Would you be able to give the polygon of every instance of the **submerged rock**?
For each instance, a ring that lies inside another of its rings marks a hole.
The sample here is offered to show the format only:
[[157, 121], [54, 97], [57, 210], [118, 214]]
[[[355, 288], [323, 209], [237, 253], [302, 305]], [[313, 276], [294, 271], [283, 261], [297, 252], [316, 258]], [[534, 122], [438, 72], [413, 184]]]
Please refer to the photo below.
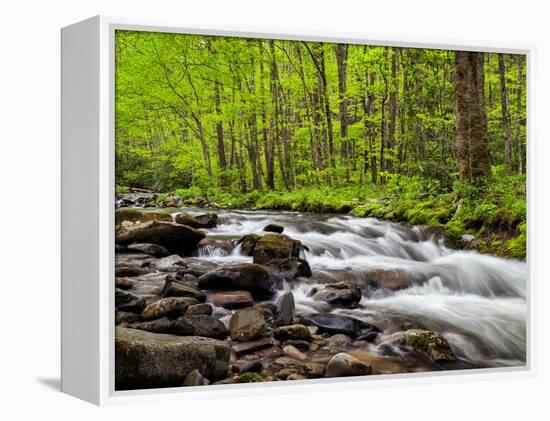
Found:
[[324, 332], [334, 334], [340, 333], [349, 336], [353, 338], [365, 335], [371, 332], [377, 332], [380, 330], [375, 326], [354, 318], [337, 314], [310, 314], [301, 317], [303, 323], [312, 324], [318, 327], [319, 332]]
[[259, 308], [255, 307], [250, 307], [235, 311], [229, 322], [229, 328], [231, 339], [242, 342], [250, 341], [258, 337], [262, 333], [265, 328], [264, 312]]
[[260, 295], [271, 294], [274, 282], [265, 268], [259, 265], [245, 263], [247, 264], [239, 264], [214, 270], [202, 275], [198, 279], [198, 287], [202, 289], [211, 290], [244, 290]]
[[145, 223], [133, 225], [116, 234], [116, 242], [121, 245], [126, 246], [133, 243], [149, 243], [158, 244], [165, 247], [172, 252], [184, 255], [190, 255], [197, 247], [198, 242], [206, 237], [203, 232], [185, 225], [169, 222], [150, 221]]
[[285, 259], [293, 257], [299, 258], [301, 253], [303, 250], [303, 246], [301, 242], [293, 239], [285, 235], [273, 234], [267, 234], [263, 236], [256, 242], [253, 253], [253, 262], [259, 264], [264, 264], [276, 259]]
[[339, 283], [328, 284], [324, 288], [313, 295], [313, 299], [326, 302], [333, 306], [351, 308], [357, 307], [362, 297], [362, 292], [359, 286], [350, 282], [337, 282]]
[[274, 224], [269, 224], [263, 228], [263, 231], [267, 232], [271, 232], [280, 234], [284, 231], [284, 227], [280, 225]]
[[181, 224], [186, 225], [193, 228], [213, 228], [217, 226], [218, 220], [218, 216], [213, 213], [208, 213], [200, 215], [193, 215], [186, 213], [181, 213], [176, 215], [175, 222]]
[[156, 334], [138, 330], [120, 327], [116, 327], [115, 334], [115, 390], [122, 390], [181, 386], [190, 372], [196, 369], [204, 376], [210, 379], [216, 380], [225, 376], [229, 366], [230, 349], [226, 343], [218, 340], [200, 337], [185, 337], [163, 334]]
[[371, 373], [371, 367], [370, 365], [359, 360], [346, 353], [338, 353], [331, 358], [327, 364], [325, 373], [327, 377], [333, 377], [356, 376], [366, 375]]
[[251, 352], [266, 348], [272, 347], [278, 343], [273, 338], [267, 337], [252, 341], [237, 343], [232, 346], [233, 351], [237, 354], [242, 354]]
[[456, 358], [447, 340], [439, 333], [433, 331], [422, 329], [413, 329], [407, 331], [405, 335], [405, 344], [413, 348], [417, 352], [423, 353], [429, 357], [432, 361], [436, 362], [455, 361]]

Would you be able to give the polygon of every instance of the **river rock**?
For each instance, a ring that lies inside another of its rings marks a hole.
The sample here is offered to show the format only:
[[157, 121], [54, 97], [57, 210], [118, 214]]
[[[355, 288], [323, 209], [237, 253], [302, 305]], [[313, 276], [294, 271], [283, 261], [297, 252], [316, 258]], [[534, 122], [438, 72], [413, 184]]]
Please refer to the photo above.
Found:
[[356, 308], [362, 297], [362, 292], [359, 286], [350, 282], [337, 282], [339, 283], [328, 284], [324, 288], [313, 295], [313, 299], [320, 301], [326, 302], [331, 305], [337, 307]]
[[115, 315], [115, 324], [118, 325], [124, 323], [129, 324], [127, 323], [132, 323], [140, 320], [140, 316], [138, 314], [130, 312], [120, 311], [116, 310]]
[[327, 343], [332, 345], [339, 346], [346, 346], [350, 344], [351, 344], [351, 339], [349, 336], [342, 334], [335, 334], [326, 339]]
[[186, 377], [183, 383], [183, 386], [199, 386], [206, 385], [210, 384], [209, 380], [203, 377], [199, 371], [200, 370], [194, 369], [196, 370], [191, 371]]
[[135, 266], [121, 265], [117, 265], [115, 268], [115, 277], [134, 277], [142, 275], [147, 273], [148, 271], [149, 270], [139, 267]]
[[325, 373], [327, 377], [333, 377], [356, 376], [366, 375], [371, 373], [371, 367], [370, 365], [359, 360], [346, 353], [338, 353], [331, 358], [327, 364]]
[[252, 372], [261, 372], [263, 368], [263, 365], [261, 361], [256, 360], [254, 361], [237, 361], [232, 364], [232, 371], [237, 373]]
[[237, 243], [241, 245], [241, 254], [249, 256], [252, 256], [254, 251], [255, 246], [257, 242], [257, 241], [262, 237], [257, 234], [252, 233], [244, 236], [239, 239]]
[[277, 301], [277, 314], [276, 321], [278, 325], [287, 325], [293, 322], [292, 321], [295, 309], [295, 303], [293, 293], [289, 291], [282, 294]]
[[173, 217], [168, 213], [164, 212], [159, 212], [143, 211], [138, 209], [128, 208], [118, 209], [115, 212], [115, 226], [119, 226], [125, 221], [133, 223], [143, 223], [153, 221], [160, 221], [171, 222]]
[[286, 259], [292, 257], [299, 258], [303, 248], [302, 243], [285, 235], [279, 234], [267, 234], [263, 236], [256, 242], [253, 253], [253, 262], [259, 264], [264, 264], [275, 259]]
[[353, 338], [364, 335], [370, 332], [377, 332], [380, 330], [375, 326], [354, 318], [338, 314], [310, 314], [300, 317], [302, 322], [307, 324], [311, 324], [318, 327], [319, 332], [324, 332], [334, 334], [340, 333], [349, 336]]
[[185, 225], [169, 222], [153, 221], [134, 225], [127, 228], [116, 235], [116, 242], [121, 245], [126, 246], [133, 243], [150, 243], [162, 245], [172, 252], [183, 255], [190, 255], [197, 247], [198, 242], [206, 237], [203, 232]]
[[186, 309], [185, 315], [204, 315], [211, 316], [213, 313], [213, 309], [212, 305], [205, 303], [200, 303], [202, 304], [197, 304], [191, 305]]
[[229, 327], [230, 335], [233, 340], [243, 342], [250, 341], [258, 337], [265, 329], [265, 324], [264, 313], [260, 308], [254, 307], [249, 307], [243, 309], [237, 310], [232, 316], [229, 322]]
[[279, 340], [283, 341], [290, 340], [303, 340], [307, 341], [311, 340], [311, 334], [308, 328], [301, 324], [292, 324], [294, 325], [282, 326], [274, 330], [274, 337]]
[[175, 334], [186, 336], [200, 336], [219, 339], [226, 339], [228, 332], [226, 326], [219, 320], [211, 316], [203, 315], [186, 315], [179, 318], [174, 321], [173, 332]]
[[219, 307], [222, 307], [228, 309], [237, 309], [245, 307], [250, 307], [254, 305], [253, 296], [247, 291], [220, 291], [218, 292], [210, 292], [206, 293], [206, 301]]
[[280, 234], [284, 231], [284, 227], [280, 225], [274, 224], [269, 224], [263, 228], [263, 231], [267, 232], [271, 232]]
[[199, 289], [187, 283], [166, 279], [162, 294], [163, 297], [189, 297], [193, 298], [199, 302], [205, 302], [206, 298], [205, 294]]
[[248, 383], [263, 382], [264, 380], [259, 374], [251, 372], [246, 372], [241, 374], [235, 379], [235, 383]]
[[117, 309], [121, 311], [137, 313], [141, 313], [146, 306], [145, 300], [127, 291], [115, 288], [115, 305]]
[[175, 222], [181, 224], [194, 228], [213, 228], [217, 226], [218, 220], [218, 216], [213, 213], [208, 213], [200, 215], [191, 215], [187, 213], [181, 213], [176, 215]]
[[126, 277], [116, 277], [115, 280], [115, 287], [123, 290], [127, 290], [132, 288], [136, 283], [136, 281], [130, 278]]
[[427, 355], [431, 360], [436, 362], [455, 361], [456, 358], [448, 342], [440, 333], [423, 329], [413, 329], [407, 331], [405, 335], [405, 343], [416, 351]]
[[256, 351], [262, 349], [272, 347], [278, 344], [274, 339], [270, 337], [265, 337], [267, 338], [262, 338], [257, 340], [233, 344], [232, 349], [236, 354], [242, 354]]
[[216, 380], [225, 376], [229, 366], [230, 348], [226, 343], [218, 340], [200, 337], [184, 337], [162, 334], [155, 334], [138, 330], [120, 327], [116, 327], [115, 334], [115, 390], [122, 390], [181, 386], [188, 374], [196, 369], [204, 376], [210, 379]]
[[198, 287], [202, 289], [211, 290], [245, 290], [257, 295], [266, 295], [272, 292], [274, 282], [265, 268], [259, 265], [245, 263], [221, 268], [207, 273], [199, 277], [198, 282]]
[[146, 331], [154, 333], [174, 333], [174, 321], [166, 317], [162, 317], [154, 320], [133, 322], [127, 325], [127, 327]]
[[295, 279], [299, 277], [303, 277], [307, 278], [312, 276], [312, 272], [309, 264], [306, 260], [296, 257], [292, 257], [284, 259], [275, 259], [271, 260], [264, 265], [277, 274], [281, 275], [286, 278], [291, 279]]
[[364, 275], [366, 284], [374, 288], [383, 288], [393, 290], [398, 290], [406, 288], [412, 285], [413, 281], [410, 274], [399, 270], [389, 270], [377, 269], [369, 271]]
[[137, 243], [135, 244], [131, 244], [127, 246], [128, 250], [141, 252], [158, 258], [161, 258], [169, 256], [171, 254], [169, 250], [162, 246], [156, 244], [146, 243]]
[[307, 356], [295, 347], [291, 345], [285, 345], [282, 350], [284, 354], [291, 358], [293, 358], [301, 361], [305, 361], [307, 358]]
[[160, 318], [165, 316], [169, 318], [176, 318], [182, 316], [186, 311], [188, 307], [198, 303], [196, 299], [189, 297], [167, 297], [156, 301], [148, 305], [142, 312], [141, 317], [145, 320], [150, 320]]

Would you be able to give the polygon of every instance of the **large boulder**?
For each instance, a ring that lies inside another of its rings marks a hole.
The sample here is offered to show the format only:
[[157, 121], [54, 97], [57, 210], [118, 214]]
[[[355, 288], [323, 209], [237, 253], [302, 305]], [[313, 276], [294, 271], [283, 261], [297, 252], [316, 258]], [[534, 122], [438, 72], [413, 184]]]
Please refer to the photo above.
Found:
[[206, 273], [198, 278], [198, 286], [200, 289], [213, 290], [245, 290], [257, 295], [265, 295], [271, 293], [273, 288], [273, 281], [270, 277], [268, 271], [259, 264], [241, 264], [220, 268]]
[[229, 368], [230, 347], [224, 342], [213, 339], [201, 337], [185, 337], [163, 334], [156, 334], [138, 330], [120, 327], [116, 327], [115, 334], [115, 390], [122, 390], [181, 386], [189, 373], [196, 369], [205, 377], [212, 380], [223, 378]]
[[122, 208], [115, 211], [115, 226], [118, 226], [124, 223], [122, 222], [137, 223], [143, 223], [153, 221], [160, 221], [171, 222], [173, 217], [168, 213], [164, 212], [159, 212], [145, 211], [137, 209], [131, 208]]
[[214, 292], [208, 292], [206, 295], [206, 302], [210, 303], [219, 307], [231, 310], [246, 307], [250, 307], [254, 305], [253, 296], [247, 291], [218, 291]]
[[327, 377], [359, 376], [366, 375], [371, 373], [371, 367], [369, 364], [365, 363], [346, 353], [338, 353], [331, 358], [327, 364], [325, 373]]
[[275, 259], [285, 259], [293, 257], [299, 258], [303, 248], [302, 243], [285, 235], [273, 234], [267, 234], [263, 236], [256, 242], [253, 253], [253, 262], [259, 264], [264, 264]]
[[324, 333], [336, 334], [340, 333], [354, 338], [358, 337], [362, 337], [372, 332], [379, 332], [379, 329], [375, 326], [354, 318], [338, 314], [323, 314], [315, 313], [300, 317], [302, 322], [306, 324], [317, 326], [319, 332]]
[[218, 220], [218, 216], [213, 213], [208, 213], [200, 215], [193, 215], [186, 213], [181, 213], [176, 215], [175, 222], [181, 224], [194, 228], [213, 228], [217, 226]]
[[252, 256], [254, 251], [255, 246], [257, 242], [257, 241], [262, 237], [257, 234], [252, 233], [244, 236], [239, 239], [237, 243], [239, 245], [241, 245], [241, 252], [243, 255]]
[[339, 283], [328, 284], [321, 290], [314, 294], [312, 298], [319, 301], [323, 301], [336, 307], [340, 307], [353, 308], [357, 307], [362, 297], [362, 292], [359, 286], [350, 282], [337, 282]]
[[172, 252], [184, 255], [189, 255], [197, 248], [197, 244], [206, 236], [203, 232], [185, 225], [169, 222], [152, 221], [147, 223], [132, 225], [116, 233], [116, 242], [121, 245], [126, 246], [133, 243], [149, 243], [158, 244], [163, 246]]
[[406, 332], [405, 337], [405, 344], [411, 347], [417, 352], [423, 353], [435, 362], [442, 362], [455, 361], [456, 358], [448, 342], [440, 333], [424, 329], [411, 329]]
[[265, 324], [264, 313], [260, 308], [254, 307], [250, 307], [235, 311], [229, 322], [229, 327], [230, 335], [233, 340], [243, 342], [250, 341], [258, 337], [265, 329]]
[[145, 320], [157, 319], [165, 316], [171, 318], [176, 318], [182, 316], [186, 311], [188, 307], [198, 303], [196, 299], [189, 297], [170, 297], [166, 298], [163, 298], [148, 305], [143, 311], [141, 317]]
[[224, 323], [214, 317], [207, 315], [186, 315], [175, 320], [173, 328], [173, 333], [178, 335], [189, 336], [200, 336], [220, 339], [224, 339], [228, 336], [228, 331]]

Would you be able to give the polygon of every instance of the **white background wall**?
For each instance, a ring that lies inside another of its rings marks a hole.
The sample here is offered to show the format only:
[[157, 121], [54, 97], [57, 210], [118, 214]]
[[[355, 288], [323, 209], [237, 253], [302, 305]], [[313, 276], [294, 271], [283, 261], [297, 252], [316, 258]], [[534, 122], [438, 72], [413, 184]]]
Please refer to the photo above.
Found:
[[[203, 419], [307, 420], [328, 419], [427, 419], [450, 420], [479, 419], [548, 419], [549, 364], [548, 303], [550, 296], [545, 239], [548, 235], [549, 144], [548, 140], [550, 52], [549, 14], [542, 1], [490, 1], [332, 0], [244, 0], [194, 1], [143, 0], [47, 1], [13, 0], [2, 3], [0, 62], [0, 213], [0, 268], [0, 418], [8, 420], [35, 417], [87, 420], [101, 417], [106, 420]], [[472, 379], [466, 383], [443, 379], [439, 384], [372, 387], [325, 393], [266, 396], [235, 400], [196, 401], [179, 404], [97, 408], [59, 393], [59, 258], [59, 184], [60, 150], [59, 131], [60, 27], [100, 13], [120, 16], [206, 22], [229, 22], [238, 24], [337, 30], [438, 39], [480, 40], [530, 43], [538, 46], [531, 115], [533, 119], [531, 175], [531, 204], [537, 211], [529, 226], [536, 236], [531, 245], [532, 273], [535, 284], [535, 349], [537, 357], [537, 373], [534, 377], [501, 381]]]

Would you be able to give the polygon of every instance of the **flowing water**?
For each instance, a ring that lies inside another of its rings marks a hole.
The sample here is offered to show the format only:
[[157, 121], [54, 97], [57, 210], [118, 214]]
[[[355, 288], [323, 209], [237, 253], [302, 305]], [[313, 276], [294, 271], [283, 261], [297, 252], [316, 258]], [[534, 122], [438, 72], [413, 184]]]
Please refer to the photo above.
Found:
[[[251, 233], [263, 234], [262, 228], [271, 223], [285, 226], [284, 234], [301, 241], [309, 249], [304, 256], [311, 266], [313, 276], [309, 279], [284, 282], [281, 290], [292, 290], [299, 310], [304, 312], [313, 311], [314, 303], [310, 297], [312, 288], [318, 288], [320, 283], [337, 280], [352, 280], [362, 285], [364, 293], [360, 308], [335, 310], [364, 320], [382, 323], [387, 320], [400, 321], [438, 331], [445, 336], [459, 360], [473, 367], [487, 367], [525, 365], [526, 356], [526, 292], [527, 266], [524, 261], [502, 259], [469, 251], [457, 251], [449, 249], [432, 237], [426, 228], [414, 227], [367, 218], [356, 218], [351, 216], [285, 212], [215, 210], [221, 222], [216, 228], [207, 230], [209, 239], [234, 240]], [[207, 245], [199, 251], [199, 258], [223, 264], [251, 261], [251, 257], [241, 255], [239, 245], [231, 252]], [[395, 279], [405, 279], [411, 283], [402, 289], [372, 288], [365, 281], [375, 274], [389, 274]], [[388, 343], [401, 333], [396, 321], [391, 329], [386, 329]], [[204, 213], [203, 209], [190, 213]]]

